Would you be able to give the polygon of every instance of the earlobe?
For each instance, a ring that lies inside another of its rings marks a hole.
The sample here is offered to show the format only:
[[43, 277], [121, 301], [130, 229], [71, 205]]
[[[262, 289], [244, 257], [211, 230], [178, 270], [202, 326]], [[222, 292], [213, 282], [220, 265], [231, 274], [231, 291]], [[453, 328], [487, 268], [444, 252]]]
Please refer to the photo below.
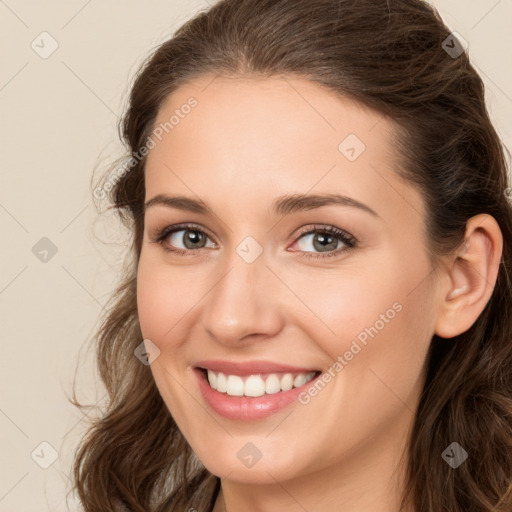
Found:
[[472, 326], [484, 309], [492, 294], [497, 278], [502, 252], [503, 240], [501, 231], [495, 219], [487, 214], [481, 214], [473, 217], [467, 222], [464, 245], [451, 260], [447, 268], [447, 286], [442, 294], [441, 302], [436, 324], [435, 333], [439, 336], [445, 338], [451, 338], [465, 332]]

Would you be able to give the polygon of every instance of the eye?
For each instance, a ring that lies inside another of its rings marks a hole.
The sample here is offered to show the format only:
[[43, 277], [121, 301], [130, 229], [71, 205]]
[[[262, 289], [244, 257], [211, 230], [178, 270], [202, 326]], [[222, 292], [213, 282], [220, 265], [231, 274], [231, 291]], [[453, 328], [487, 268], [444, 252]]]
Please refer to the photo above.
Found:
[[[300, 251], [307, 253], [307, 257], [312, 258], [319, 258], [336, 256], [340, 253], [353, 248], [356, 246], [357, 240], [350, 234], [340, 229], [333, 226], [314, 226], [314, 228], [302, 233], [295, 244], [299, 246]], [[314, 251], [319, 251], [316, 253], [307, 250], [312, 247]]]
[[[195, 251], [206, 247], [207, 238], [209, 238], [206, 232], [195, 225], [188, 224], [169, 227], [166, 228], [161, 231], [154, 242], [160, 243], [165, 250], [181, 255], [186, 255], [192, 251]], [[211, 247], [215, 247], [215, 243], [209, 246]], [[183, 247], [179, 247], [180, 243]]]
[[[322, 258], [335, 256], [355, 247], [357, 242], [356, 238], [343, 230], [332, 226], [316, 226], [301, 234], [295, 244], [299, 246], [299, 253], [306, 253], [302, 255], [311, 258]], [[197, 250], [209, 247], [216, 247], [213, 242], [208, 246], [209, 235], [199, 226], [192, 224], [186, 224], [167, 227], [160, 231], [152, 242], [159, 243], [166, 251], [185, 256], [197, 255]], [[313, 252], [308, 250], [308, 246], [314, 248]]]

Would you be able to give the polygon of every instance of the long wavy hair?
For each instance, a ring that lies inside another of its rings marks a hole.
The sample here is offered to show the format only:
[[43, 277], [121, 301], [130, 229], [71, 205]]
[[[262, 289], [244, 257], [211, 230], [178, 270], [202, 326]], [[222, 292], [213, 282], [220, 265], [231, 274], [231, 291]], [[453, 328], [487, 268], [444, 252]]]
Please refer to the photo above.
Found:
[[[220, 479], [206, 470], [183, 437], [157, 390], [149, 367], [140, 363], [133, 352], [143, 339], [138, 321], [136, 297], [136, 273], [143, 235], [145, 190], [144, 177], [145, 158], [140, 151], [153, 129], [158, 110], [168, 95], [184, 84], [207, 74], [233, 76], [292, 76], [311, 81], [393, 119], [398, 125], [397, 153], [402, 161], [396, 171], [419, 189], [426, 204], [427, 250], [435, 258], [455, 250], [463, 241], [467, 219], [485, 212], [496, 218], [505, 240], [495, 290], [482, 313], [469, 330], [449, 340], [433, 337], [428, 355], [428, 372], [408, 445], [407, 485], [402, 504], [410, 500], [417, 512], [511, 512], [512, 506], [512, 214], [505, 150], [490, 120], [485, 103], [483, 82], [437, 12], [423, 0], [223, 0], [183, 24], [168, 41], [155, 48], [139, 69], [130, 92], [128, 106], [119, 126], [130, 165], [114, 175], [115, 162], [97, 185], [94, 196], [106, 199], [122, 220], [131, 235], [130, 258], [125, 262], [123, 277], [94, 336], [97, 366], [108, 396], [107, 405], [95, 416], [77, 449], [73, 468], [74, 486], [86, 512], [96, 512], [128, 510], [132, 512], [211, 511], [219, 490]], [[454, 440], [469, 451], [469, 460], [454, 470], [441, 458], [442, 451]]]

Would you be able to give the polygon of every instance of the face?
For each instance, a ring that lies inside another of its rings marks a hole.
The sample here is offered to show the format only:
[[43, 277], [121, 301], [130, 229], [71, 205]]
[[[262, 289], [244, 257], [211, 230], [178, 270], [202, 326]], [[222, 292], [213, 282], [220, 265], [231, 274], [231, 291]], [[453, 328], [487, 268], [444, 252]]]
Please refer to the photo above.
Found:
[[[217, 475], [247, 483], [283, 481], [357, 461], [373, 460], [380, 447], [403, 443], [422, 389], [426, 354], [434, 331], [436, 290], [426, 248], [424, 207], [421, 195], [395, 173], [400, 156], [394, 153], [392, 122], [375, 112], [300, 79], [215, 78], [209, 75], [179, 88], [160, 109], [154, 129], [167, 122], [167, 130], [159, 130], [147, 158], [144, 236], [138, 271], [138, 310], [143, 337], [160, 351], [151, 368], [158, 389], [184, 436], [207, 469]], [[209, 369], [220, 389], [210, 388], [203, 368]]]

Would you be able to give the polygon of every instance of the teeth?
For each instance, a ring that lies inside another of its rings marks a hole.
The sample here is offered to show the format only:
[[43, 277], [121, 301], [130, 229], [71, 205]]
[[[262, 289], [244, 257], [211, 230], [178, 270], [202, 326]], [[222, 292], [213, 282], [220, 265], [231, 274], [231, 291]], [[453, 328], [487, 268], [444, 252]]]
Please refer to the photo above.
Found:
[[280, 382], [279, 378], [276, 374], [272, 374], [267, 377], [267, 378], [265, 382], [265, 392], [268, 394], [273, 394], [278, 392], [281, 391]]
[[227, 381], [226, 377], [223, 373], [219, 373], [217, 377], [216, 388], [219, 392], [224, 392], [224, 394], [227, 390]]
[[259, 375], [251, 375], [247, 377], [243, 377], [236, 375], [227, 375], [221, 372], [216, 372], [208, 370], [208, 381], [211, 387], [222, 393], [226, 393], [231, 396], [239, 396], [258, 397], [267, 394], [274, 394], [283, 391], [287, 391], [293, 388], [302, 386], [314, 378], [315, 372], [291, 374], [293, 373], [278, 374], [276, 373], [269, 374], [264, 378]]
[[281, 389], [282, 391], [286, 391], [292, 389], [293, 387], [294, 378], [293, 378], [292, 374], [288, 373], [287, 373], [282, 377], [281, 382]]
[[241, 377], [233, 375], [229, 375], [227, 378], [227, 382], [226, 391], [228, 395], [235, 396], [243, 396], [244, 392], [244, 383]]
[[301, 374], [297, 376], [296, 376], [293, 382], [293, 387], [299, 387], [305, 384], [306, 382], [306, 376], [302, 374]]
[[[261, 396], [265, 394], [265, 383], [263, 379], [257, 375], [250, 375], [247, 379], [243, 385], [243, 394], [246, 396], [257, 397]], [[242, 380], [239, 376], [238, 379]]]
[[212, 370], [208, 370], [208, 380], [211, 386], [212, 387], [216, 389], [217, 385], [217, 377], [215, 373]]

